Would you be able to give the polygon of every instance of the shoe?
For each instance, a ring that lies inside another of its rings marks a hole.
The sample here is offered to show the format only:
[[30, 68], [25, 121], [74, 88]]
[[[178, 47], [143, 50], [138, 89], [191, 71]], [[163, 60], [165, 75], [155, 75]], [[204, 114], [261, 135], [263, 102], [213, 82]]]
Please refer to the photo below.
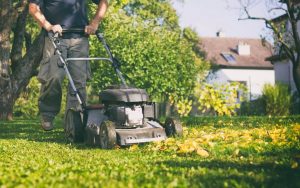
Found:
[[42, 127], [44, 131], [49, 131], [53, 130], [53, 119], [55, 118], [47, 116], [42, 116], [41, 119], [41, 127]]

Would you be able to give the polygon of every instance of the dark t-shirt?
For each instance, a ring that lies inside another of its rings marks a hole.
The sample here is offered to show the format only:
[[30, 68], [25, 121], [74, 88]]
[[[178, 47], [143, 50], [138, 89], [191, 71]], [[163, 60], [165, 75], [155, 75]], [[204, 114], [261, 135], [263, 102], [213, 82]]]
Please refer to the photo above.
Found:
[[[40, 6], [41, 9], [46, 18], [52, 25], [59, 24], [61, 25], [63, 29], [77, 28], [81, 28], [83, 29], [87, 24], [88, 26], [87, 9], [87, 4], [86, 0], [30, 0], [30, 3], [34, 3]], [[94, 3], [98, 4], [100, 0], [93, 0]]]

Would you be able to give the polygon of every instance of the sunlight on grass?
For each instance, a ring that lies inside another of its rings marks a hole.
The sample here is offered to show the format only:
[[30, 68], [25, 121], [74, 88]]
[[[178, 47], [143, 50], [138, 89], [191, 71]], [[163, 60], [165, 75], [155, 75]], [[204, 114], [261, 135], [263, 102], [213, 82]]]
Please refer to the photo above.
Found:
[[15, 187], [19, 186], [32, 187], [171, 187], [286, 187], [300, 187], [300, 141], [300, 116], [274, 118], [264, 117], [249, 118], [245, 117], [223, 118], [186, 118], [182, 120], [185, 125], [183, 138], [170, 138], [165, 141], [110, 150], [104, 150], [97, 148], [92, 148], [82, 144], [73, 145], [65, 142], [61, 119], [56, 121], [56, 129], [48, 133], [41, 130], [38, 120], [17, 120], [10, 122], [0, 122], [0, 187]]

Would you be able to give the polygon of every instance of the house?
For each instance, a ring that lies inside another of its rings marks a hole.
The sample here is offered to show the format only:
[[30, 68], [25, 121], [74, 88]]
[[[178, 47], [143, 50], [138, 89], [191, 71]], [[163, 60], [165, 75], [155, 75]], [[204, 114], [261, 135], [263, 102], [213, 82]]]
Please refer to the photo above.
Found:
[[[288, 85], [291, 91], [291, 93], [293, 93], [297, 91], [296, 86], [294, 82], [293, 75], [293, 65], [291, 61], [289, 59], [282, 51], [279, 46], [275, 46], [274, 51], [274, 55], [268, 57], [266, 60], [271, 62], [273, 64], [275, 73], [275, 82], [278, 83], [283, 83]], [[283, 25], [285, 26], [281, 28], [286, 28], [286, 30], [282, 32], [290, 33], [289, 32], [291, 29], [291, 25], [289, 21], [288, 23], [288, 18], [287, 14], [283, 14], [283, 15], [277, 17], [271, 20], [275, 25]], [[298, 30], [300, 33], [300, 26], [298, 23]], [[288, 38], [288, 35], [284, 37]]]
[[264, 60], [268, 57], [272, 55], [272, 46], [268, 43], [262, 44], [262, 39], [230, 38], [224, 37], [224, 34], [220, 33], [217, 33], [217, 37], [206, 38], [202, 38], [200, 45], [201, 49], [203, 49], [206, 54], [206, 59], [208, 60], [217, 67], [216, 71], [211, 74], [210, 75], [207, 81], [210, 83], [218, 83], [220, 84], [230, 82], [239, 82], [244, 84], [248, 89], [249, 93], [249, 100], [253, 100], [262, 94], [262, 90], [263, 86], [267, 83], [274, 84], [275, 80], [274, 71], [273, 65], [269, 62]]

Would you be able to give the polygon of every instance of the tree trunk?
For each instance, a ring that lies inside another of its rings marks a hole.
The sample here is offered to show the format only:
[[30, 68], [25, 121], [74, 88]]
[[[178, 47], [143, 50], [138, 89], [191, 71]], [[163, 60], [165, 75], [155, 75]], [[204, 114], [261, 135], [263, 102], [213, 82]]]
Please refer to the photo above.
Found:
[[[23, 0], [18, 3], [18, 6], [14, 7], [13, 6], [11, 1], [4, 0], [0, 0], [0, 72], [0, 119], [5, 119], [9, 120], [12, 119], [13, 109], [14, 104], [16, 100], [19, 96], [22, 90], [26, 87], [29, 82], [30, 78], [36, 73], [36, 70], [42, 57], [42, 53], [44, 44], [44, 34], [41, 33], [30, 46], [29, 51], [27, 48], [27, 52], [22, 58], [22, 51], [25, 32], [26, 18], [28, 12], [27, 1]], [[12, 29], [15, 25], [14, 40], [11, 53], [11, 45], [10, 36], [12, 32]]]
[[298, 93], [300, 93], [300, 62], [296, 63], [293, 64], [293, 70], [292, 68], [293, 72], [293, 77], [295, 85], [297, 89]]
[[12, 109], [9, 104], [7, 107], [7, 103], [11, 103], [12, 101], [12, 92], [6, 92], [12, 90], [11, 83], [11, 79], [9, 70], [10, 58], [9, 60], [10, 54], [10, 49], [9, 34], [6, 32], [2, 32], [0, 29], [0, 118], [6, 117], [7, 118], [11, 118], [12, 113]]
[[11, 119], [12, 117], [12, 106], [7, 104], [14, 102], [12, 100], [12, 92], [8, 91], [12, 91], [11, 78], [9, 66], [10, 66], [10, 37], [12, 22], [13, 20], [10, 1], [0, 1], [1, 8], [0, 29], [0, 118], [6, 118]]

